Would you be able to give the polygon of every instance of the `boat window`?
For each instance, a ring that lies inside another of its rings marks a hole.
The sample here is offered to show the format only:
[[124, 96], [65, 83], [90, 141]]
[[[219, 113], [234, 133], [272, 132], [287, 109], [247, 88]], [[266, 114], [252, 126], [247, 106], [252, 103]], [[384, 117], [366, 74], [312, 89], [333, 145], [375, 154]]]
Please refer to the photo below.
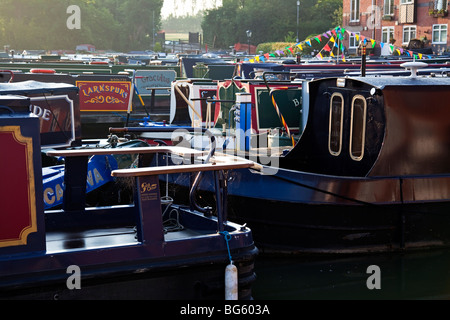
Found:
[[330, 100], [330, 106], [329, 129], [328, 148], [330, 153], [334, 156], [337, 156], [341, 153], [342, 141], [343, 115], [344, 101], [342, 94], [338, 93], [333, 93]]
[[365, 128], [366, 126], [366, 112], [367, 106], [366, 101], [364, 97], [360, 95], [355, 95], [352, 100], [351, 115], [350, 140], [350, 155], [353, 160], [359, 161], [363, 158], [364, 154]]

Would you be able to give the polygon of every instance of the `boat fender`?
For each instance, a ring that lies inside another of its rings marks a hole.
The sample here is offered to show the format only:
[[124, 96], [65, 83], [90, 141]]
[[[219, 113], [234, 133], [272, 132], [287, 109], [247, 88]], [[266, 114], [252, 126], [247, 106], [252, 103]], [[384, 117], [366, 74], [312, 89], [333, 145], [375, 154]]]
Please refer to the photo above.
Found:
[[42, 73], [53, 74], [57, 72], [53, 69], [31, 69], [30, 72], [33, 73]]
[[238, 274], [237, 267], [233, 263], [231, 256], [229, 245], [229, 241], [231, 240], [231, 235], [227, 231], [219, 232], [224, 235], [226, 241], [228, 252], [230, 263], [225, 270], [225, 300], [238, 300]]
[[225, 300], [238, 300], [238, 276], [237, 267], [231, 263], [226, 267], [225, 272]]

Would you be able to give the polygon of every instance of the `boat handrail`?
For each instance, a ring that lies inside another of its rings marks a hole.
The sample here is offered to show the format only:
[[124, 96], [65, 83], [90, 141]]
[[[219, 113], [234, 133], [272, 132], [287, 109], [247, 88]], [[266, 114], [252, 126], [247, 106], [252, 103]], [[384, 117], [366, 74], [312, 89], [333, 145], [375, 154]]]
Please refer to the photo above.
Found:
[[208, 150], [204, 151], [184, 147], [172, 146], [155, 146], [153, 147], [122, 148], [91, 148], [71, 150], [52, 150], [45, 153], [49, 156], [72, 157], [99, 155], [128, 154], [141, 154], [164, 153], [169, 153], [174, 154], [180, 156], [199, 156], [207, 154]]
[[255, 164], [251, 161], [247, 161], [243, 160], [241, 161], [236, 161], [225, 163], [215, 163], [215, 162], [203, 164], [197, 164], [175, 165], [169, 166], [147, 167], [139, 168], [123, 169], [113, 170], [111, 174], [114, 177], [134, 177], [154, 175], [179, 173], [212, 171], [229, 170], [247, 168], [251, 168]]

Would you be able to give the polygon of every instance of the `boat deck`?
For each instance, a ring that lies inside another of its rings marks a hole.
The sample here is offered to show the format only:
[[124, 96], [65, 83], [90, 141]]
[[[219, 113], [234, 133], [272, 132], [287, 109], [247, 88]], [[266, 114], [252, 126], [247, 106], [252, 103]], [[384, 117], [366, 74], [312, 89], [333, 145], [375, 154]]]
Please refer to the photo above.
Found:
[[[81, 250], [107, 248], [122, 246], [136, 245], [141, 243], [137, 239], [137, 235], [135, 227], [120, 227], [118, 228], [104, 228], [100, 229], [71, 232], [63, 231], [55, 231], [47, 232], [46, 236], [47, 252], [51, 254], [52, 253], [66, 252], [73, 250]], [[200, 230], [186, 229], [167, 232], [164, 237], [166, 241], [174, 241], [204, 236], [213, 234], [210, 230]]]

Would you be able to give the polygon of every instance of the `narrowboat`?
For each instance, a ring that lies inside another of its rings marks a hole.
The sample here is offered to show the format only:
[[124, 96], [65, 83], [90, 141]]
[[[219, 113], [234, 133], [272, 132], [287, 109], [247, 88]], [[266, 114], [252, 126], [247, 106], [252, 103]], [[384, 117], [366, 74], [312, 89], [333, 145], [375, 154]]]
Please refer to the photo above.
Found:
[[[259, 249], [264, 252], [333, 254], [399, 251], [450, 246], [450, 135], [450, 110], [448, 103], [450, 96], [450, 79], [446, 77], [418, 76], [413, 62], [411, 77], [336, 77], [319, 79], [306, 83], [308, 98], [303, 100], [307, 115], [306, 124], [297, 143], [277, 156], [269, 157], [259, 169], [239, 169], [229, 175], [229, 216], [238, 221], [245, 221], [252, 230]], [[205, 174], [201, 184], [202, 190], [209, 190], [213, 180]], [[170, 181], [176, 185], [186, 185], [187, 177], [180, 176]]]
[[[31, 98], [24, 96], [0, 95], [0, 146], [9, 153], [0, 160], [0, 299], [155, 299], [160, 300], [183, 299], [224, 299], [230, 289], [230, 281], [225, 281], [226, 270], [231, 269], [231, 289], [239, 291], [230, 298], [252, 299], [251, 286], [255, 279], [253, 264], [258, 251], [254, 244], [251, 231], [248, 227], [228, 221], [223, 203], [226, 197], [223, 179], [224, 171], [253, 166], [252, 162], [240, 159], [213, 160], [211, 152], [204, 163], [189, 164], [196, 158], [204, 156], [204, 152], [176, 147], [115, 148], [111, 149], [96, 148], [49, 150], [47, 156], [64, 158], [64, 188], [62, 209], [45, 210], [44, 203], [39, 118], [30, 113]], [[138, 168], [113, 169], [111, 174], [116, 183], [128, 186], [134, 190], [133, 201], [128, 205], [86, 206], [88, 163], [91, 156], [130, 155], [138, 155]], [[182, 172], [201, 172], [210, 170], [216, 171], [217, 191], [216, 215], [207, 214], [194, 210], [192, 205], [179, 205], [161, 194], [158, 176]], [[177, 154], [180, 160], [176, 166], [147, 167], [156, 153]], [[228, 268], [231, 264], [238, 269]]]

